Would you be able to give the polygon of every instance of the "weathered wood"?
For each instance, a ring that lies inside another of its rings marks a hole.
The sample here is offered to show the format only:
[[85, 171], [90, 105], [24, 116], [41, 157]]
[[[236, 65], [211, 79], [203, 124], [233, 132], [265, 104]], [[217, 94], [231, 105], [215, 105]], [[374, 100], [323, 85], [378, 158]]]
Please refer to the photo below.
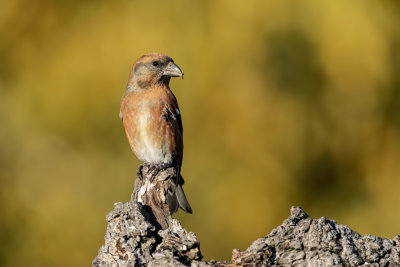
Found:
[[136, 179], [134, 191], [131, 197], [131, 201], [138, 204], [142, 213], [146, 218], [157, 226], [157, 228], [164, 229], [168, 227], [169, 222], [172, 218], [171, 217], [167, 200], [168, 191], [170, 186], [170, 181], [175, 178], [176, 180], [174, 168], [173, 167], [158, 171], [152, 170], [147, 166], [143, 165], [141, 168], [141, 177]]
[[185, 230], [177, 220], [171, 218], [166, 201], [168, 182], [174, 175], [173, 170], [169, 169], [161, 171], [152, 180], [148, 169], [143, 168], [143, 180], [137, 179], [134, 193], [130, 202], [126, 203], [116, 203], [114, 209], [107, 216], [108, 225], [105, 240], [105, 245], [100, 248], [98, 255], [93, 262], [93, 266], [99, 267], [108, 266], [362, 266], [400, 266], [400, 235], [391, 240], [369, 235], [362, 236], [345, 226], [323, 217], [319, 219], [312, 219], [299, 207], [292, 207], [290, 216], [279, 226], [268, 235], [257, 240], [245, 251], [233, 250], [231, 261], [201, 261], [200, 245], [195, 234]]

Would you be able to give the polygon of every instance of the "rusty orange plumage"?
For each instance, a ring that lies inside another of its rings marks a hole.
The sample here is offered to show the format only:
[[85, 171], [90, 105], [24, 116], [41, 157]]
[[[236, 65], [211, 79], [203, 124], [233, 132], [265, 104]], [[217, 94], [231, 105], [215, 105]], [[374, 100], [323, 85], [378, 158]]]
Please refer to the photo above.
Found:
[[159, 168], [173, 167], [176, 169], [177, 177], [175, 186], [168, 201], [171, 213], [175, 213], [180, 206], [185, 212], [192, 213], [192, 210], [187, 200], [182, 188], [183, 182], [180, 172], [183, 154], [183, 131], [181, 117], [177, 101], [169, 86], [170, 77], [183, 77], [182, 71], [173, 61], [170, 57], [160, 54], [154, 53], [142, 56], [135, 63], [132, 69], [126, 91], [123, 96], [121, 102], [120, 116], [123, 122], [127, 138], [134, 154], [145, 164]]

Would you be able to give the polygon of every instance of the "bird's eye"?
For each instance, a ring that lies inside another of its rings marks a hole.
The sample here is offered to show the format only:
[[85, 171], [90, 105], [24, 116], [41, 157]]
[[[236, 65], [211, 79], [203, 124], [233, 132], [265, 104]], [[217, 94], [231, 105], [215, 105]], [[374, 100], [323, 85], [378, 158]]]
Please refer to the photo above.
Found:
[[154, 66], [158, 66], [159, 62], [157, 61], [153, 61], [152, 64]]

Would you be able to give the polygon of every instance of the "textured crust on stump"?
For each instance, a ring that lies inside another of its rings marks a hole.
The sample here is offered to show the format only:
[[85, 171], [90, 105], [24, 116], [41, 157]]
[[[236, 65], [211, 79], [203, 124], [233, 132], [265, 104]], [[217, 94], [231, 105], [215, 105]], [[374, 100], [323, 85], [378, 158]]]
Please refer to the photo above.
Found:
[[160, 171], [154, 176], [147, 166], [142, 166], [142, 175], [141, 179], [136, 179], [134, 192], [131, 197], [132, 202], [138, 203], [143, 215], [151, 221], [156, 224], [157, 228], [165, 229], [168, 227], [169, 223], [172, 218], [170, 214], [169, 208], [167, 201], [168, 190], [171, 179], [175, 179], [175, 172], [173, 167]]
[[[116, 203], [114, 209], [107, 216], [108, 225], [105, 237], [105, 244], [100, 249], [98, 255], [93, 262], [93, 266], [99, 267], [104, 266], [386, 266], [390, 267], [400, 266], [400, 236], [396, 236], [391, 240], [369, 235], [362, 236], [345, 226], [323, 217], [319, 219], [312, 219], [299, 207], [291, 207], [291, 214], [282, 224], [273, 230], [270, 234], [255, 241], [249, 248], [242, 252], [234, 248], [231, 261], [215, 261], [203, 262], [199, 242], [194, 233], [186, 231], [176, 219], [172, 219], [165, 201], [165, 189], [169, 179], [174, 175], [172, 170], [161, 171], [151, 183], [146, 183], [145, 176], [149, 175], [148, 170], [144, 168], [144, 179], [136, 182], [136, 187], [130, 202], [124, 203]], [[159, 196], [153, 194], [160, 191]]]

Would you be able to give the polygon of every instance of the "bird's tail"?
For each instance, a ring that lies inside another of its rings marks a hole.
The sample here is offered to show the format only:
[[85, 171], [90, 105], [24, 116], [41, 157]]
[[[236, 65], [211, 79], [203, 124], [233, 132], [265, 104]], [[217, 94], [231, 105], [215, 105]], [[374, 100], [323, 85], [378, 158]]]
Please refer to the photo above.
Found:
[[183, 179], [179, 174], [179, 178], [176, 184], [176, 186], [169, 196], [167, 201], [168, 201], [170, 212], [172, 214], [174, 213], [180, 208], [187, 213], [192, 214], [192, 209], [186, 197], [182, 187], [183, 183]]
[[[186, 197], [181, 184], [178, 184], [177, 189], [176, 187], [176, 192], [175, 192], [177, 200], [181, 209], [187, 213], [192, 214], [192, 209]], [[182, 177], [181, 179], [183, 180]]]

